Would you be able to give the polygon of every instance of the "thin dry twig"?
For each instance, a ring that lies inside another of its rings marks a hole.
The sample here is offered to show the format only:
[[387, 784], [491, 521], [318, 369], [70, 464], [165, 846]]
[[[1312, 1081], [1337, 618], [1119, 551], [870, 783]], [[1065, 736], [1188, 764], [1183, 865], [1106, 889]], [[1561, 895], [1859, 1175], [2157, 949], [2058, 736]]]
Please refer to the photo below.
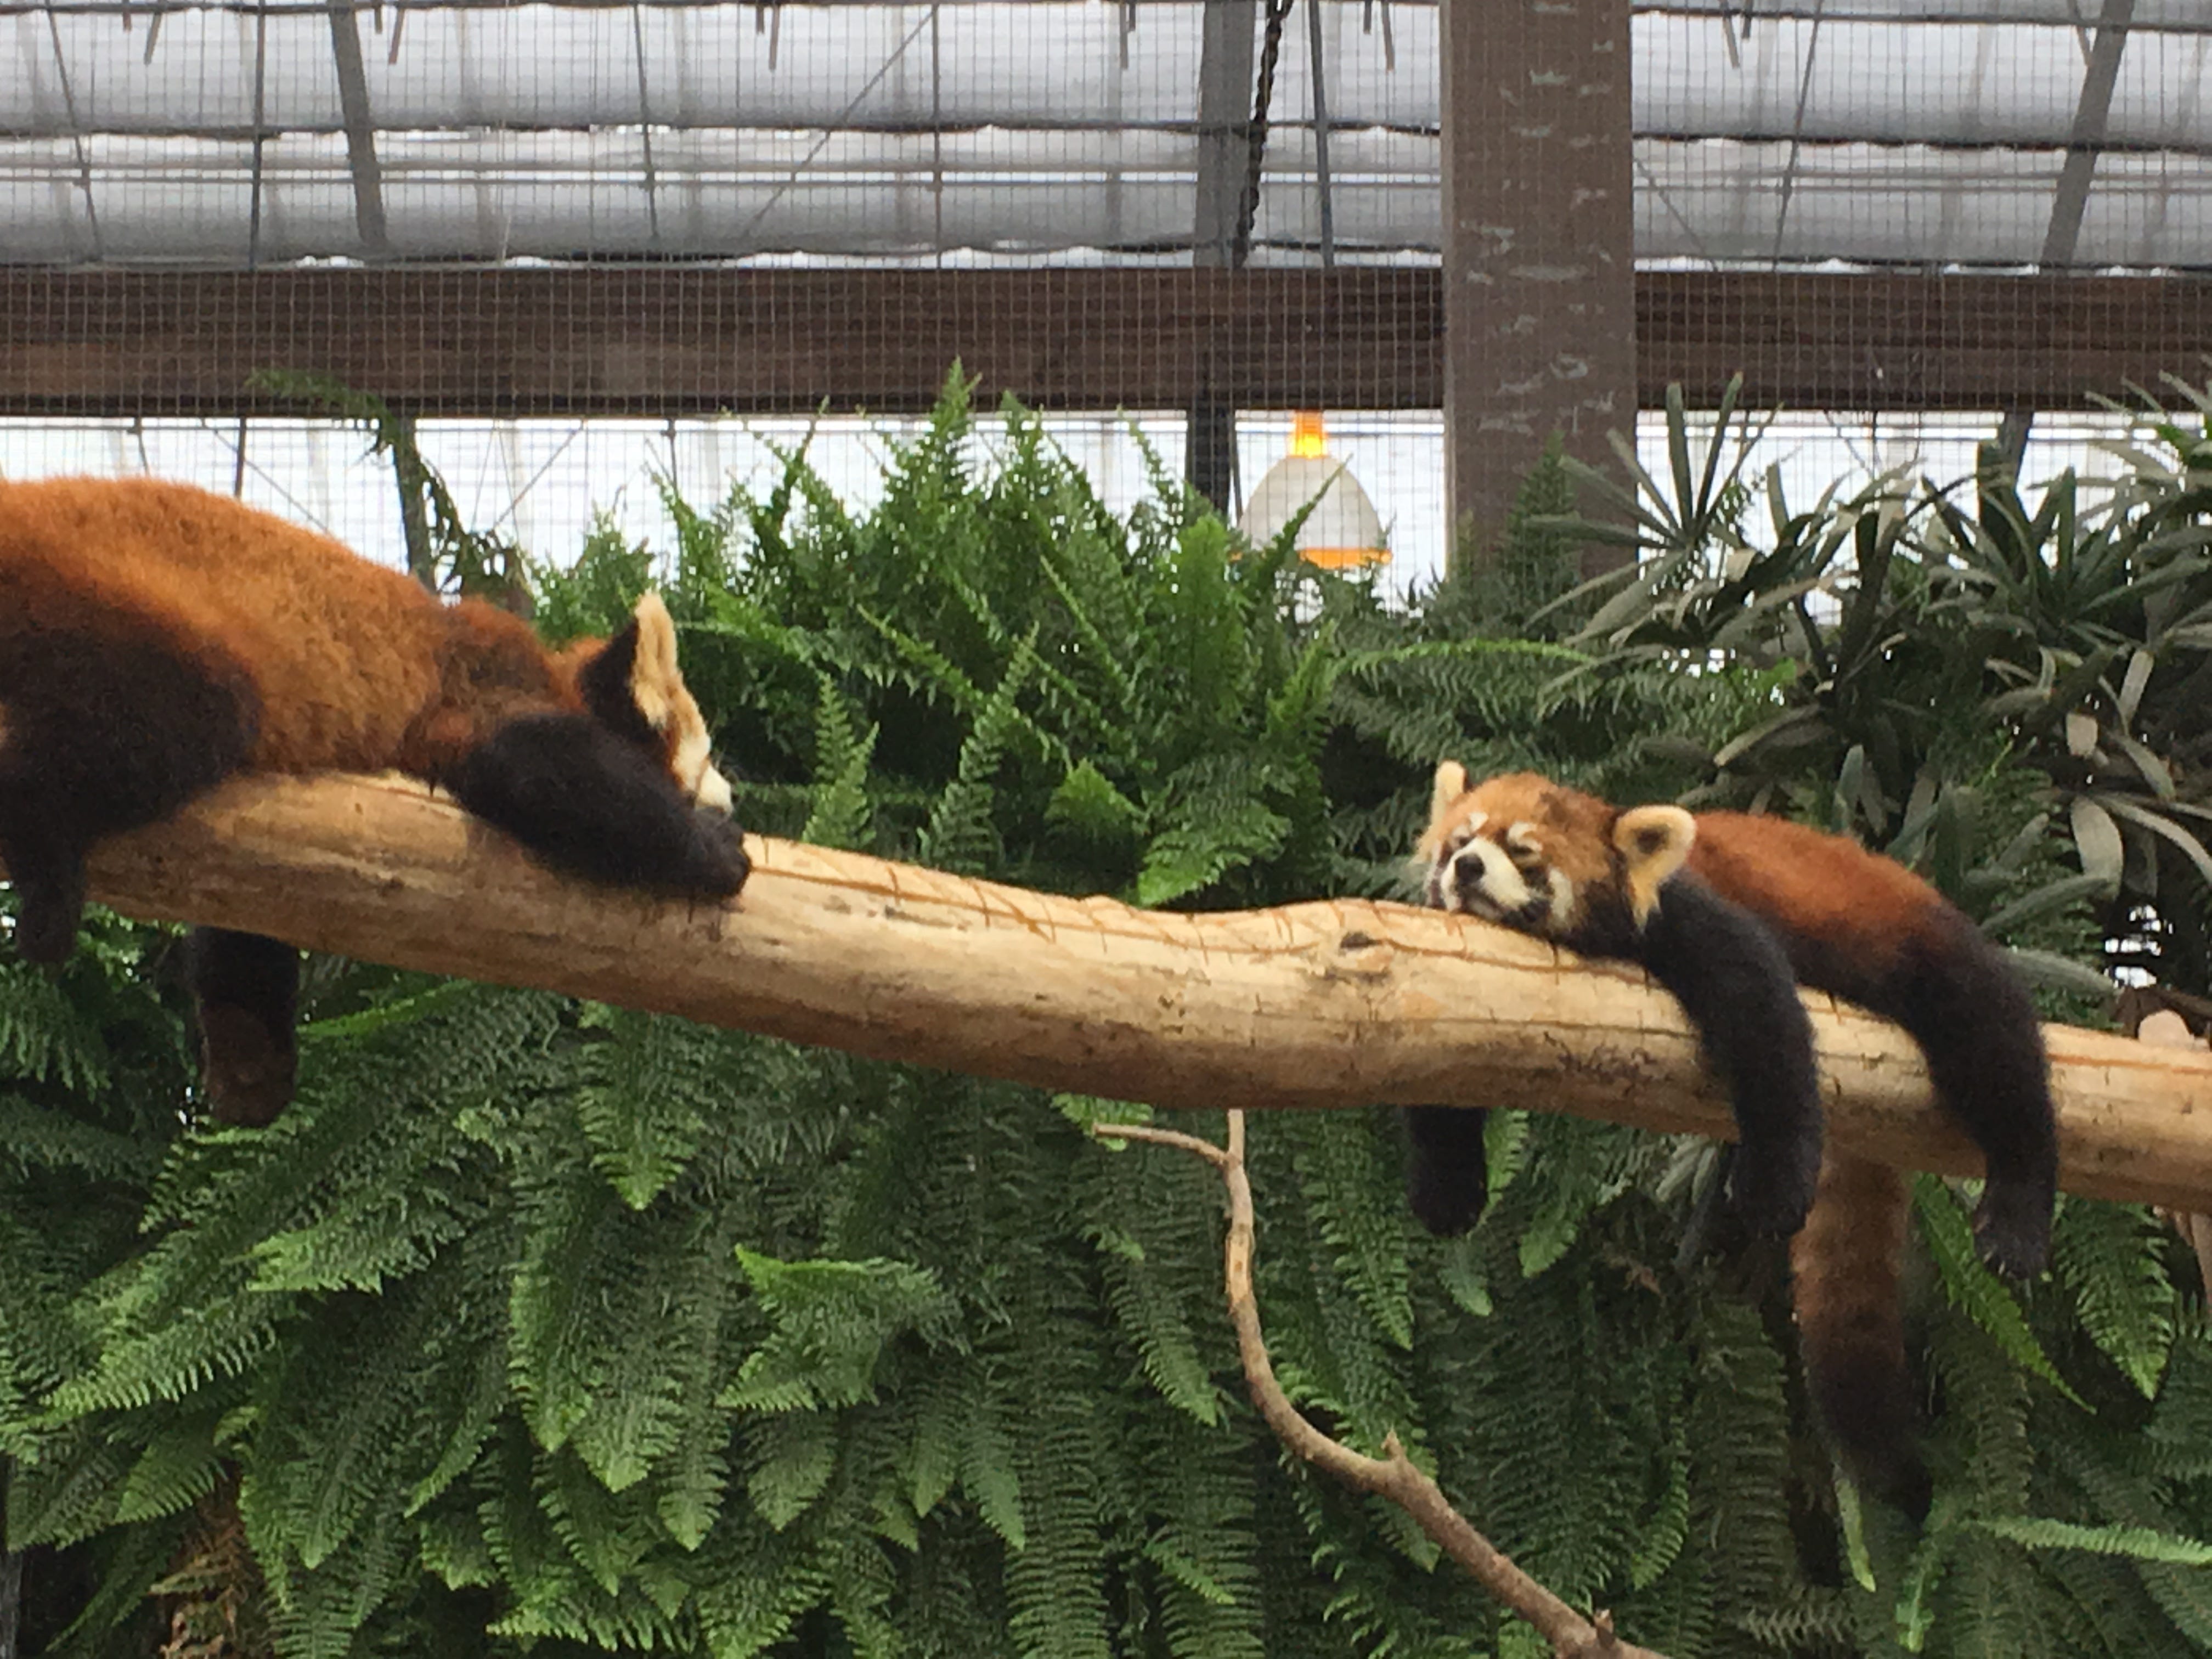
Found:
[[1228, 1194], [1229, 1219], [1224, 1247], [1224, 1274], [1228, 1307], [1251, 1398], [1273, 1431], [1294, 1454], [1357, 1488], [1378, 1495], [1404, 1510], [1437, 1545], [1499, 1601], [1550, 1642], [1556, 1659], [1664, 1659], [1664, 1656], [1619, 1639], [1606, 1611], [1587, 1619], [1515, 1565], [1451, 1505], [1435, 1482], [1407, 1457], [1395, 1433], [1387, 1436], [1381, 1460], [1361, 1455], [1325, 1434], [1298, 1412], [1276, 1379], [1260, 1322], [1253, 1279], [1255, 1234], [1255, 1206], [1244, 1160], [1245, 1115], [1229, 1110], [1226, 1148], [1188, 1134], [1140, 1125], [1097, 1124], [1091, 1133], [1100, 1139], [1141, 1140], [1179, 1148], [1202, 1158], [1222, 1173]]

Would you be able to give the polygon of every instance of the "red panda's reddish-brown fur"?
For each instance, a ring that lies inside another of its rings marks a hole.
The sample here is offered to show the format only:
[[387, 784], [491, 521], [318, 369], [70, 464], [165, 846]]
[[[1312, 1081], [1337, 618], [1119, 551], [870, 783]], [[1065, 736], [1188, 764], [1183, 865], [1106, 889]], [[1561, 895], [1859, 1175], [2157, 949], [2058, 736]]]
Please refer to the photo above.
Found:
[[1925, 1512], [1929, 1480], [1914, 1443], [1918, 1418], [1904, 1329], [1903, 1272], [1911, 1211], [1909, 1176], [1897, 1169], [1830, 1149], [1822, 1158], [1814, 1205], [1803, 1228], [1790, 1242], [1791, 1294], [1806, 1382], [1815, 1409], [1834, 1436], [1855, 1478], [1914, 1513]]
[[[0, 860], [17, 892], [14, 944], [27, 960], [56, 963], [70, 954], [84, 900], [84, 856], [102, 837], [156, 821], [235, 773], [399, 769], [429, 781], [555, 866], [592, 879], [707, 898], [736, 893], [749, 871], [725, 781], [712, 766], [705, 724], [678, 670], [673, 620], [652, 593], [614, 637], [554, 652], [517, 617], [477, 601], [446, 605], [405, 575], [362, 559], [331, 539], [204, 490], [153, 480], [63, 479], [0, 484]], [[190, 953], [210, 1102], [229, 1121], [266, 1122], [291, 1095], [296, 951], [252, 935], [201, 929]]]
[[[446, 605], [407, 575], [364, 559], [328, 538], [198, 489], [161, 481], [68, 478], [0, 484], [0, 574], [13, 613], [0, 631], [72, 631], [88, 611], [131, 622], [219, 676], [251, 684], [261, 706], [247, 770], [397, 769], [435, 776], [503, 713], [525, 706], [583, 712], [573, 665], [550, 653], [522, 620], [477, 600]], [[508, 683], [477, 699], [441, 697], [442, 660], [498, 663]]]
[[1696, 813], [1696, 834], [1687, 866], [1726, 896], [1765, 916], [1785, 918], [1792, 933], [1846, 956], [1866, 973], [1877, 976], [1892, 969], [1906, 941], [1923, 935], [1938, 909], [1949, 908], [1925, 881], [1894, 860], [1870, 853], [1856, 842], [1783, 818], [1727, 811]]
[[[2047, 1251], [2056, 1173], [2056, 1135], [2039, 1028], [2027, 993], [1972, 922], [1912, 872], [1850, 841], [1783, 819], [1721, 811], [1696, 815], [1686, 846], [1661, 836], [1650, 856], [1620, 830], [1631, 814], [1531, 773], [1496, 777], [1470, 787], [1462, 769], [1449, 761], [1439, 768], [1431, 823], [1419, 845], [1431, 903], [1484, 914], [1594, 953], [1644, 960], [1659, 974], [1637, 890], [1656, 885], [1661, 917], [1683, 878], [1759, 919], [1780, 939], [1797, 981], [1859, 1003], [1907, 1028], [1924, 1052], [1939, 1098], [1983, 1148], [1988, 1175], [1976, 1224], [1985, 1258], [2014, 1275], [2039, 1271]], [[1912, 1403], [1899, 1297], [1910, 1192], [1898, 1171], [1830, 1151], [1822, 1160], [1814, 1203], [1791, 1248], [1809, 1387], [1856, 1474], [1911, 1509], [1925, 1507], [1926, 1478], [1911, 1443]], [[1446, 1177], [1419, 1165], [1425, 1139], [1479, 1171], [1480, 1140], [1465, 1128], [1437, 1122], [1415, 1127], [1417, 1201], [1448, 1212]], [[1668, 939], [1669, 988], [1683, 995], [1680, 937]], [[1706, 1020], [1725, 1021], [1725, 998], [1706, 998]]]

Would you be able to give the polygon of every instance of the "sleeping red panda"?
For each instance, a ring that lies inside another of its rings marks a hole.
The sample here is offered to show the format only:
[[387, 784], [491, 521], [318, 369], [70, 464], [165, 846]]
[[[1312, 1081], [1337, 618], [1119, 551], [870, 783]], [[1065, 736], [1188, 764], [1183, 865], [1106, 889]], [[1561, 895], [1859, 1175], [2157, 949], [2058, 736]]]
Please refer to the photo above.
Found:
[[[1470, 788], [1462, 767], [1441, 764], [1419, 857], [1430, 905], [1483, 916], [1591, 955], [1639, 962], [1683, 1004], [1711, 1063], [1730, 1080], [1741, 1139], [1735, 1178], [1738, 1206], [1763, 1231], [1791, 1232], [1795, 1301], [1810, 1391], [1848, 1468], [1862, 1486], [1916, 1513], [1925, 1512], [1929, 1483], [1915, 1445], [1916, 1409], [1904, 1348], [1899, 1282], [1909, 1193], [1899, 1171], [1831, 1152], [1820, 1163], [1810, 1215], [1790, 1216], [1820, 1138], [1812, 1042], [1794, 980], [1846, 999], [1904, 1026], [1923, 1051], [1939, 1099], [1984, 1151], [1986, 1178], [1974, 1225], [1984, 1260], [2014, 1277], [2039, 1272], [2047, 1255], [2057, 1171], [2056, 1129], [2039, 1023], [2026, 991], [1972, 922], [1910, 871], [1849, 841], [1778, 818], [1651, 805], [1623, 811], [1529, 773], [1494, 778]], [[1418, 1107], [1407, 1114], [1414, 1147], [1408, 1183], [1419, 1218], [1442, 1231], [1471, 1224], [1484, 1194], [1480, 1112]]]
[[[711, 764], [706, 726], [678, 670], [673, 623], [652, 593], [614, 637], [551, 652], [520, 618], [476, 600], [446, 605], [408, 576], [365, 560], [329, 538], [204, 490], [153, 480], [59, 479], [0, 484], [0, 859], [17, 893], [16, 949], [30, 962], [58, 963], [72, 949], [85, 896], [85, 854], [100, 838], [160, 819], [234, 773], [398, 770], [427, 781], [557, 868], [611, 884], [718, 899], [738, 891], [749, 871], [726, 782]], [[188, 951], [210, 1103], [224, 1121], [266, 1123], [289, 1102], [294, 1081], [297, 951], [254, 935], [204, 928]]]

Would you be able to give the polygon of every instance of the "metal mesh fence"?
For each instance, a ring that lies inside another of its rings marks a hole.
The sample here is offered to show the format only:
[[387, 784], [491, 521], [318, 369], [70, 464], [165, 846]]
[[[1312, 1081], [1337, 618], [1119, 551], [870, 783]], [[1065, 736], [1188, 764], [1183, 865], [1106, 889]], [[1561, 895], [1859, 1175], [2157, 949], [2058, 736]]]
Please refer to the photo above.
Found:
[[[1625, 148], [1633, 164], [1632, 246], [1598, 252], [1599, 264], [1634, 262], [1638, 394], [1648, 408], [1669, 380], [1705, 401], [1740, 370], [1753, 400], [1799, 412], [1790, 465], [1846, 471], [1871, 426], [1886, 453], [2046, 411], [2027, 471], [2072, 453], [2048, 418], [2166, 370], [2200, 377], [2212, 327], [2212, 116], [2203, 102], [2212, 19], [2189, 0], [1618, 0], [1583, 8], [1596, 30], [1616, 20], [1631, 66], [1597, 109], [1549, 96], [1537, 7], [1401, 0], [964, 0], [933, 4], [458, 0], [64, 0], [0, 5], [0, 467], [167, 470], [252, 492], [372, 547], [388, 542], [387, 481], [347, 432], [304, 421], [256, 372], [311, 371], [377, 394], [421, 422], [425, 449], [541, 553], [559, 557], [600, 508], [647, 533], [656, 469], [702, 495], [758, 464], [759, 441], [819, 413], [865, 495], [872, 456], [954, 365], [1054, 415], [1075, 451], [1134, 488], [1136, 447], [1113, 410], [1231, 507], [1286, 441], [1291, 409], [1319, 408], [1392, 532], [1401, 579], [1443, 558], [1448, 430], [1483, 431], [1485, 358], [1446, 360], [1448, 291], [1486, 235], [1538, 246], [1544, 215], [1579, 212], [1571, 179], [1528, 176], [1524, 222], [1448, 225], [1445, 179], [1527, 141]], [[1548, 373], [1572, 374], [1574, 325], [1543, 313]], [[1498, 72], [1444, 106], [1449, 32], [1461, 64]]]

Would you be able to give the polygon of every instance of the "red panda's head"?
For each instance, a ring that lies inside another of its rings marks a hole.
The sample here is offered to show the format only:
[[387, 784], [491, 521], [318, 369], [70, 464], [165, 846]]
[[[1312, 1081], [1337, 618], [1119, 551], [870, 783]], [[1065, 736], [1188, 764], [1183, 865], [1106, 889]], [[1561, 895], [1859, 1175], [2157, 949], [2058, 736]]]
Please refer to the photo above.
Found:
[[1639, 930], [1656, 902], [1658, 888], [1686, 861], [1696, 830], [1690, 814], [1673, 805], [1650, 805], [1618, 811], [1605, 802], [1530, 773], [1500, 775], [1471, 787], [1462, 764], [1445, 760], [1436, 773], [1430, 825], [1418, 845], [1417, 862], [1428, 905], [1489, 919], [1541, 937], [1565, 939], [1576, 934], [1589, 915], [1594, 896], [1616, 890]]
[[638, 601], [630, 622], [607, 641], [582, 641], [562, 653], [586, 708], [600, 721], [658, 755], [684, 793], [698, 805], [727, 814], [732, 808], [731, 785], [713, 765], [709, 734], [698, 706], [684, 684], [678, 666], [675, 626], [659, 595], [648, 591]]

